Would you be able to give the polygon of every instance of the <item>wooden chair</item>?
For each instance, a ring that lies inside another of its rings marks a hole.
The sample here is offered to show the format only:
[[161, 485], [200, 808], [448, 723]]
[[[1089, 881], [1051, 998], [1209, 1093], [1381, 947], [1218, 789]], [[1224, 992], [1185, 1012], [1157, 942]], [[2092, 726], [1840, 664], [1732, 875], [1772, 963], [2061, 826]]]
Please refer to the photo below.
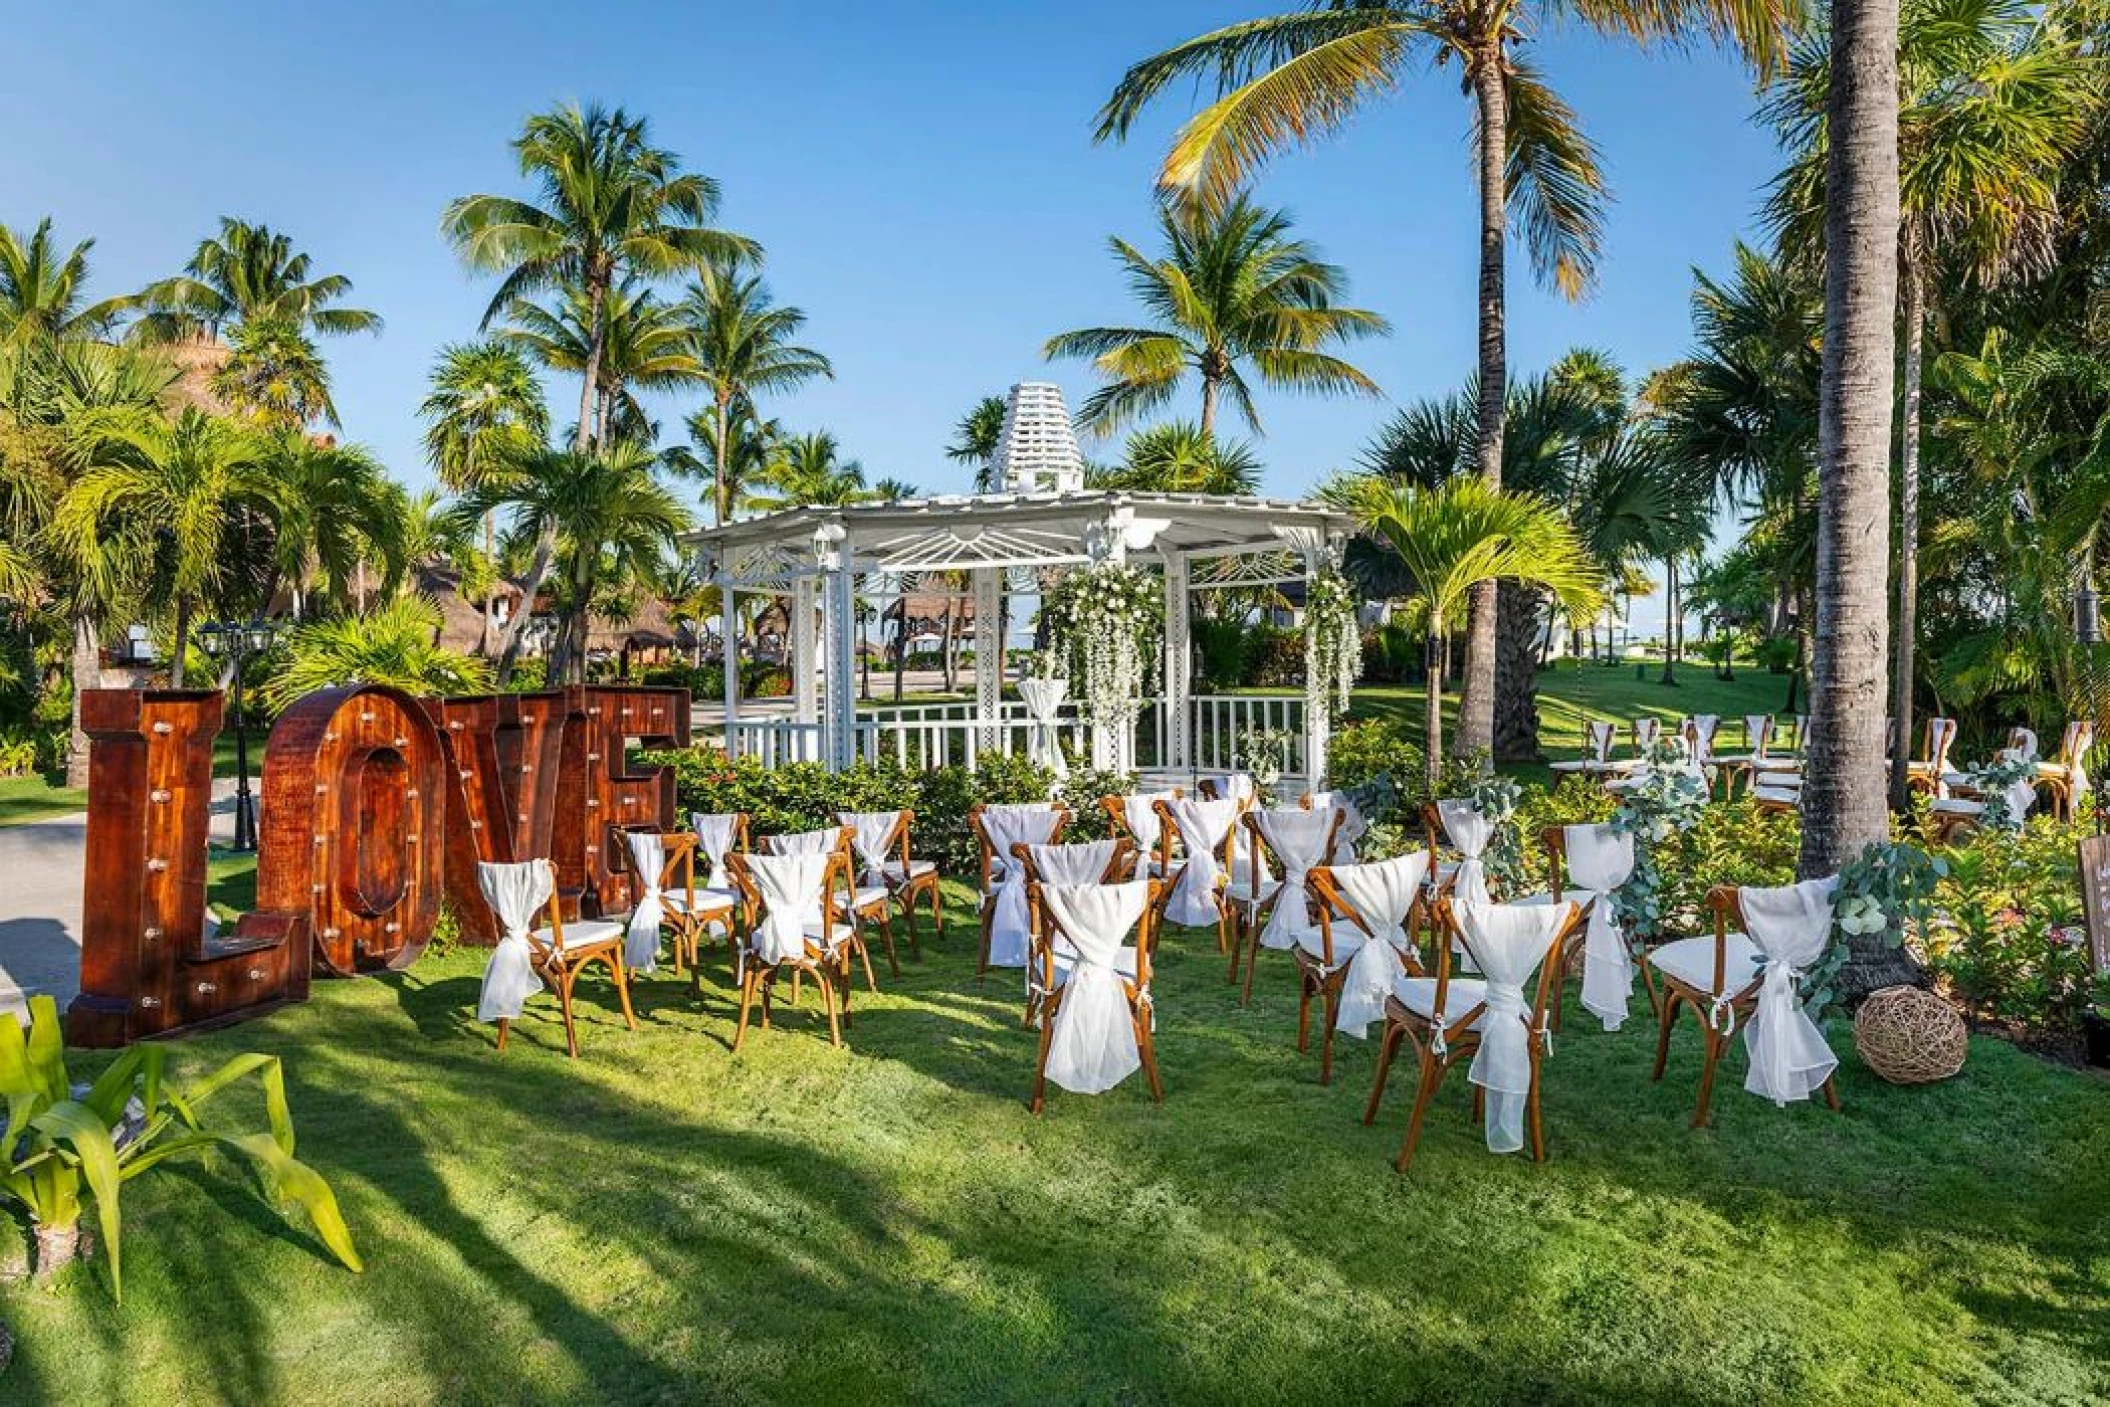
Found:
[[1558, 774], [1581, 774], [1594, 775], [1616, 770], [1617, 766], [1612, 760], [1611, 753], [1616, 736], [1615, 724], [1604, 721], [1585, 721], [1585, 757], [1556, 761], [1550, 764], [1550, 770]]
[[2084, 769], [2087, 756], [2093, 745], [2094, 724], [2086, 720], [2076, 720], [2068, 723], [2063, 731], [2059, 750], [2055, 758], [2038, 764], [2038, 784], [2050, 793], [2054, 814], [2068, 822], [2075, 821], [2078, 799], [2087, 789], [2087, 779]]
[[[895, 976], [899, 971], [890, 930], [891, 912], [889, 897], [883, 885], [861, 885], [857, 882], [852, 827], [840, 826], [762, 838], [762, 845], [772, 855], [823, 852], [838, 854], [844, 863], [829, 873], [842, 883], [837, 912], [851, 925], [851, 943], [867, 977], [868, 989], [877, 993], [876, 977], [864, 933], [871, 927], [879, 928]], [[794, 995], [798, 990], [794, 973]]]
[[916, 905], [920, 898], [928, 901], [936, 933], [943, 938], [943, 920], [940, 879], [934, 862], [912, 858], [910, 835], [915, 815], [911, 809], [891, 811], [838, 813], [838, 820], [853, 830], [853, 841], [865, 883], [885, 887], [896, 911], [904, 917], [911, 949], [918, 959], [921, 955], [916, 923]]
[[[1318, 919], [1316, 932], [1299, 935], [1297, 947], [1291, 951], [1299, 973], [1299, 1011], [1297, 1049], [1308, 1050], [1310, 1009], [1314, 999], [1321, 1001], [1324, 1026], [1321, 1044], [1321, 1084], [1330, 1084], [1333, 1042], [1346, 985], [1355, 961], [1365, 947], [1381, 943], [1393, 953], [1399, 973], [1410, 975], [1422, 970], [1415, 943], [1426, 907], [1428, 860], [1426, 852], [1415, 852], [1365, 866], [1315, 866], [1306, 878]], [[1381, 866], [1404, 867], [1405, 873], [1397, 877], [1410, 895], [1400, 915], [1400, 942], [1395, 944], [1378, 914], [1368, 914], [1345, 891], [1340, 871], [1355, 869], [1375, 870]]]
[[[726, 933], [730, 942], [738, 942], [732, 932], [737, 905], [732, 893], [697, 887], [695, 880], [695, 861], [698, 851], [698, 838], [691, 832], [663, 832], [656, 835], [665, 851], [659, 874], [648, 884], [659, 892], [662, 911], [661, 928], [669, 935], [676, 976], [687, 970], [696, 983], [700, 944], [714, 925]], [[626, 839], [618, 851], [621, 865], [643, 889], [649, 882], [639, 867], [639, 857], [627, 839], [630, 835], [655, 833], [652, 827], [620, 827]]]
[[[1176, 835], [1185, 858], [1167, 874], [1161, 899], [1165, 921], [1186, 926], [1200, 926], [1214, 920], [1220, 954], [1229, 954], [1230, 903], [1226, 893], [1233, 864], [1234, 840], [1238, 833], [1237, 819], [1250, 803], [1233, 798], [1204, 797], [1197, 800], [1157, 801], [1155, 808], [1163, 829]], [[1188, 877], [1190, 870], [1200, 879], [1199, 856], [1207, 854], [1216, 873], [1206, 884], [1190, 887]]]
[[[1394, 1167], [1404, 1174], [1414, 1158], [1429, 1104], [1452, 1066], [1479, 1053], [1489, 1015], [1486, 980], [1452, 976], [1452, 950], [1473, 951], [1473, 942], [1450, 899], [1435, 902], [1434, 976], [1417, 972], [1403, 981], [1385, 1006], [1386, 1023], [1363, 1123], [1373, 1124], [1380, 1107], [1391, 1063], [1402, 1038], [1414, 1042], [1419, 1066], [1414, 1104]], [[1530, 1073], [1525, 1108], [1525, 1130], [1532, 1160], [1545, 1161], [1539, 1097], [1549, 1003], [1557, 1001], [1566, 945], [1582, 923], [1581, 909], [1564, 903], [1549, 947], [1536, 965], [1536, 981], [1528, 1015]], [[1486, 1117], [1485, 1092], [1474, 1086], [1475, 1119]], [[1488, 969], [1490, 954], [1474, 953], [1479, 965]]]
[[[1692, 1128], [1706, 1124], [1716, 1071], [1722, 1056], [1756, 1007], [1762, 983], [1762, 953], [1743, 931], [1737, 886], [1717, 886], [1708, 890], [1703, 903], [1713, 919], [1714, 935], [1677, 940], [1654, 948], [1644, 960], [1657, 971], [1663, 990], [1656, 1055], [1651, 1078], [1660, 1082], [1665, 1070], [1672, 1031], [1680, 1004], [1691, 1006], [1700, 1025], [1703, 1044], [1701, 1080]], [[1832, 1108], [1840, 1107], [1835, 1084], [1828, 1078], [1822, 1087]]]
[[[581, 972], [597, 963], [609, 968], [626, 1024], [633, 1032], [638, 1028], [629, 998], [627, 969], [624, 960], [625, 929], [621, 922], [605, 919], [565, 921], [557, 895], [554, 866], [546, 858], [512, 864], [479, 863], [478, 873], [484, 896], [499, 919], [503, 933], [517, 927], [524, 938], [529, 971], [558, 996], [569, 1056], [577, 1058], [578, 1045], [573, 993]], [[491, 982], [507, 959], [510, 937], [502, 937], [486, 975], [486, 1003]], [[512, 1015], [497, 1014], [497, 1049], [502, 1053], [507, 1042]], [[536, 926], [536, 919], [547, 912], [548, 926]]]
[[[1238, 979], [1241, 949], [1245, 955], [1245, 975], [1240, 1005], [1249, 1004], [1262, 938], [1272, 932], [1278, 941], [1270, 945], [1295, 950], [1294, 934], [1317, 923], [1308, 886], [1308, 875], [1315, 866], [1341, 862], [1335, 850], [1349, 814], [1343, 807], [1314, 808], [1308, 804], [1282, 816], [1307, 818], [1304, 827], [1278, 817], [1278, 812], [1250, 809], [1239, 818], [1252, 837], [1246, 856], [1236, 867], [1245, 873], [1235, 906], [1230, 979]], [[1271, 855], [1283, 873], [1276, 878], [1268, 860]]]
[[[1066, 806], [1054, 802], [1007, 805], [976, 804], [969, 811], [968, 822], [978, 844], [979, 884], [979, 952], [976, 977], [981, 980], [992, 965], [1021, 966], [1030, 945], [1031, 913], [1023, 873], [1017, 866], [1013, 848], [1020, 844], [1050, 844], [1058, 842], [1070, 816]], [[995, 950], [1000, 939], [1004, 946], [1000, 953]], [[1015, 951], [1022, 960], [1010, 961]]]
[[855, 924], [847, 921], [840, 900], [852, 887], [848, 852], [840, 850], [735, 855], [729, 859], [730, 874], [757, 916], [744, 943], [739, 977], [741, 993], [733, 1050], [737, 1054], [746, 1036], [753, 1002], [760, 996], [762, 1028], [769, 1029], [772, 1015], [771, 989], [779, 974], [788, 969], [796, 980], [810, 973], [820, 991], [833, 1046], [843, 1045], [842, 1028], [849, 1023], [853, 985], [851, 957], [858, 945]]
[[1957, 733], [1957, 724], [1952, 718], [1931, 717], [1926, 720], [1922, 757], [1907, 762], [1907, 788], [1940, 797], [1946, 790], [1943, 778], [1954, 769], [1949, 758]]
[[1126, 837], [1117, 836], [1101, 841], [1013, 846], [1013, 857], [1022, 872], [1027, 887], [1029, 918], [1026, 1006], [1024, 1024], [1030, 1027], [1040, 1020], [1052, 977], [1042, 959], [1046, 933], [1042, 910], [1033, 897], [1036, 886], [1054, 885], [1117, 884], [1134, 879], [1135, 855]]
[[722, 896], [731, 900], [735, 907], [736, 926], [729, 926], [725, 933], [729, 955], [737, 959], [740, 942], [739, 927], [751, 922], [753, 917], [736, 885], [731, 882], [726, 866], [726, 858], [733, 853], [746, 853], [750, 847], [750, 819], [746, 812], [714, 813], [691, 812], [690, 823], [697, 840], [693, 856], [707, 866], [703, 887], [699, 886], [699, 900], [705, 896]]
[[[1551, 826], [1540, 831], [1541, 846], [1546, 856], [1549, 886], [1548, 903], [1567, 903], [1566, 890], [1575, 886], [1570, 874], [1568, 856], [1568, 826]], [[1631, 933], [1624, 933], [1628, 954], [1640, 972], [1652, 1016], [1659, 1013], [1661, 1000], [1652, 971], [1643, 960], [1647, 948]], [[1570, 944], [1565, 956], [1569, 959], [1558, 971], [1563, 982], [1586, 957], [1585, 944]], [[1552, 1029], [1557, 1033], [1562, 1030], [1564, 1002], [1558, 993], [1551, 1009]], [[1598, 896], [1582, 907], [1583, 922], [1587, 925], [1593, 904], [1610, 902], [1608, 897]]]
[[1163, 879], [1171, 870], [1177, 837], [1173, 828], [1165, 827], [1157, 811], [1157, 803], [1180, 800], [1184, 795], [1183, 789], [1176, 787], [1163, 790], [1101, 797], [1099, 805], [1109, 818], [1113, 833], [1125, 836], [1134, 848], [1147, 874]]
[[[1065, 915], [1062, 902], [1049, 900], [1048, 886], [1034, 884], [1028, 898], [1040, 916], [1036, 957], [1047, 992], [1042, 1009], [1041, 1030], [1030, 1108], [1036, 1116], [1043, 1114], [1051, 1052], [1061, 1033], [1064, 1002], [1085, 953], [1105, 947], [1103, 936], [1081, 933]], [[1136, 1053], [1155, 1102], [1163, 1102], [1164, 1092], [1155, 1056], [1151, 988], [1152, 968], [1162, 909], [1161, 881], [1147, 878], [1116, 885], [1091, 887], [1110, 894], [1133, 885], [1142, 889], [1134, 898], [1136, 940], [1133, 946], [1122, 946], [1108, 956], [1121, 985], [1133, 1030]]]

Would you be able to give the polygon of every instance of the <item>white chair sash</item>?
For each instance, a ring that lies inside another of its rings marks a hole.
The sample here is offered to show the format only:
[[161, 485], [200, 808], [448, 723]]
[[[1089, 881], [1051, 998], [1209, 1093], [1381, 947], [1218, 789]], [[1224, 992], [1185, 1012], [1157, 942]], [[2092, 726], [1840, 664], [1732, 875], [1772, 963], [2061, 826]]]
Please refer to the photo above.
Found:
[[1686, 718], [1686, 728], [1695, 761], [1705, 762], [1713, 756], [1713, 741], [1719, 726], [1719, 715], [1693, 715]]
[[1117, 848], [1115, 840], [1062, 844], [1034, 844], [1026, 846], [1034, 868], [1044, 885], [1071, 886], [1100, 884]]
[[[757, 960], [771, 964], [797, 960], [805, 954], [808, 926], [818, 923], [825, 910], [825, 888], [830, 852], [809, 850], [790, 853], [759, 854], [748, 857], [747, 865], [761, 900], [762, 913], [749, 938], [748, 948]], [[822, 934], [819, 944], [826, 948], [832, 935]]]
[[992, 849], [990, 876], [993, 911], [990, 933], [990, 965], [1001, 967], [1025, 967], [1029, 958], [1030, 921], [1024, 871], [1012, 853], [1013, 846], [1047, 844], [1057, 819], [1052, 803], [986, 805], [981, 813], [982, 825]]
[[1232, 772], [1205, 776], [1201, 779], [1212, 782], [1219, 800], [1247, 800], [1256, 796], [1256, 785], [1253, 777], [1247, 772]]
[[632, 971], [649, 972], [655, 970], [661, 925], [665, 916], [661, 878], [665, 865], [664, 839], [656, 832], [627, 832], [626, 839], [632, 865], [638, 877], [640, 894], [627, 925], [624, 961]]
[[2074, 805], [2074, 814], [2081, 814], [2080, 801], [2089, 794], [2092, 786], [2091, 779], [2084, 765], [2086, 755], [2092, 746], [2094, 725], [2087, 721], [2076, 721], [2068, 725], [2066, 735], [2062, 742], [2061, 761], [2070, 768], [2070, 790]]
[[1462, 855], [1451, 892], [1457, 902], [1491, 904], [1492, 899], [1486, 883], [1483, 855], [1493, 836], [1493, 825], [1470, 800], [1439, 800], [1436, 804], [1444, 832]]
[[1170, 803], [1177, 798], [1170, 790], [1134, 794], [1121, 798], [1124, 823], [1139, 848], [1146, 856], [1154, 854], [1159, 843], [1162, 827], [1162, 822], [1155, 808], [1159, 801]]
[[702, 882], [704, 887], [730, 891], [731, 883], [725, 868], [725, 861], [733, 843], [738, 813], [711, 814], [696, 812], [691, 814], [691, 826], [698, 838], [698, 850], [707, 863], [707, 870]]
[[1343, 815], [1340, 829], [1335, 835], [1328, 863], [1351, 864], [1356, 860], [1357, 847], [1369, 829], [1368, 821], [1345, 791], [1329, 790], [1311, 794], [1310, 803], [1314, 811], [1338, 811]]
[[1183, 798], [1169, 805], [1186, 857], [1165, 912], [1171, 922], [1186, 926], [1201, 926], [1215, 923], [1220, 915], [1215, 894], [1222, 869], [1218, 854], [1242, 810], [1241, 801], [1229, 798], [1212, 801]]
[[876, 812], [838, 812], [838, 820], [852, 830], [853, 848], [861, 864], [864, 883], [871, 886], [883, 885], [885, 881], [885, 867], [890, 859], [890, 842], [894, 839], [903, 813], [896, 810]]
[[1326, 852], [1328, 836], [1335, 822], [1335, 810], [1315, 805], [1312, 809], [1288, 808], [1256, 812], [1253, 821], [1283, 870], [1280, 887], [1259, 940], [1263, 947], [1285, 951], [1298, 946], [1299, 937], [1310, 933], [1317, 926], [1311, 916], [1306, 884], [1310, 869], [1331, 859]]
[[1644, 753], [1656, 744], [1661, 734], [1661, 721], [1654, 717], [1641, 717], [1633, 720], [1631, 727], [1637, 751]]
[[1569, 899], [1588, 906], [1581, 1001], [1586, 1008], [1599, 1017], [1605, 1031], [1618, 1031], [1628, 1014], [1636, 968], [1615, 910], [1613, 893], [1630, 879], [1636, 862], [1632, 835], [1617, 832], [1609, 824], [1566, 826], [1564, 836]]
[[[1126, 936], [1136, 927], [1150, 901], [1147, 880], [1118, 884], [1047, 885], [1040, 892], [1075, 959], [1051, 1024], [1045, 1071], [1047, 1079], [1073, 1093], [1094, 1094], [1110, 1089], [1141, 1067], [1136, 1021], [1118, 965]], [[1148, 992], [1140, 992], [1139, 1000], [1148, 1003]]]
[[1402, 972], [1401, 957], [1410, 950], [1405, 922], [1428, 874], [1429, 852], [1418, 850], [1377, 863], [1333, 867], [1330, 872], [1336, 888], [1361, 916], [1369, 931], [1365, 936], [1348, 923], [1334, 922], [1331, 927], [1337, 943], [1344, 932], [1356, 932], [1364, 941], [1348, 959], [1334, 1029], [1362, 1040], [1370, 1023], [1383, 1017], [1384, 1003]]
[[1479, 1045], [1468, 1078], [1486, 1091], [1485, 1141], [1490, 1153], [1512, 1153], [1523, 1148], [1523, 1124], [1531, 1083], [1530, 1041], [1551, 1039], [1545, 1030], [1533, 1031], [1525, 987], [1544, 959], [1561, 927], [1568, 921], [1570, 905], [1454, 905], [1461, 935], [1485, 978], [1485, 1005]]
[[1744, 1032], [1750, 1062], [1745, 1087], [1782, 1105], [1791, 1100], [1805, 1100], [1824, 1083], [1838, 1063], [1822, 1033], [1804, 1009], [1798, 991], [1799, 977], [1823, 955], [1832, 935], [1837, 879], [1833, 877], [1773, 888], [1744, 887], [1737, 894], [1747, 936], [1766, 956], [1757, 1006]]
[[1593, 720], [1586, 724], [1589, 751], [1592, 759], [1601, 764], [1609, 761], [1616, 733], [1615, 727], [1611, 722]]
[[816, 830], [777, 835], [769, 838], [769, 849], [771, 854], [782, 856], [788, 855], [824, 854], [834, 851], [840, 843], [840, 828], [823, 828]]
[[2008, 749], [2021, 759], [2033, 761], [2038, 760], [2040, 749], [2040, 742], [2036, 733], [2026, 726], [2017, 725], [2011, 731]]
[[1067, 698], [1067, 680], [1028, 678], [1019, 681], [1019, 692], [1032, 724], [1028, 733], [1028, 757], [1032, 762], [1048, 768], [1060, 779], [1070, 775], [1067, 761], [1059, 744], [1057, 728], [1060, 708]]
[[500, 924], [501, 935], [486, 968], [479, 995], [478, 1020], [517, 1019], [527, 998], [541, 989], [542, 982], [534, 970], [528, 939], [535, 919], [554, 894], [554, 872], [546, 859], [516, 863], [478, 863], [479, 889]]
[[1770, 743], [1773, 730], [1773, 719], [1771, 714], [1744, 715], [1743, 721], [1751, 754], [1755, 758], [1765, 758]]

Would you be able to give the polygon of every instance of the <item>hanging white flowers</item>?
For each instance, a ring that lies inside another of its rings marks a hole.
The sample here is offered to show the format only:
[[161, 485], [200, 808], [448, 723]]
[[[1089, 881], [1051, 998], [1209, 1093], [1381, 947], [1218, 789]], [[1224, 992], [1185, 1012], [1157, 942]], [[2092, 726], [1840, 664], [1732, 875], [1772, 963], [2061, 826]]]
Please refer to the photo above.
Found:
[[1307, 709], [1332, 721], [1345, 712], [1362, 667], [1358, 598], [1354, 589], [1341, 573], [1327, 568], [1309, 577], [1305, 613], [1305, 653]]
[[1081, 715], [1088, 724], [1112, 727], [1130, 725], [1140, 712], [1151, 682], [1161, 628], [1162, 605], [1158, 583], [1140, 568], [1111, 562], [1086, 566], [1064, 578], [1046, 596], [1041, 609], [1052, 656], [1069, 660], [1072, 683], [1081, 685], [1076, 696]]

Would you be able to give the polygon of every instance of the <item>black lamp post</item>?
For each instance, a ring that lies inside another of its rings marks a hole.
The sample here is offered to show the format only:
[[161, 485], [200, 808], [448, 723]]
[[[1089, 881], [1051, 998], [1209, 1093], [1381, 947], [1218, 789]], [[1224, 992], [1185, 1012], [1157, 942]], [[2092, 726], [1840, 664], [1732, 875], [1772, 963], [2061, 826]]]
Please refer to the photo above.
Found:
[[246, 716], [244, 704], [244, 664], [270, 646], [274, 635], [274, 626], [259, 617], [247, 622], [210, 622], [198, 631], [199, 645], [215, 662], [224, 658], [231, 667], [237, 775], [237, 788], [235, 796], [233, 849], [241, 853], [257, 850], [255, 802], [250, 786], [246, 740]]

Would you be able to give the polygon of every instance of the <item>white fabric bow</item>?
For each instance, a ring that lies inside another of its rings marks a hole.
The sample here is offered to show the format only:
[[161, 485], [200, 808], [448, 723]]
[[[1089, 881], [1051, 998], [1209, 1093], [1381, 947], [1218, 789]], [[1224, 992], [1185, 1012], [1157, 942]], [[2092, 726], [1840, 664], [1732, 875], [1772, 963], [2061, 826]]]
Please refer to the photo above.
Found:
[[554, 894], [554, 874], [547, 860], [516, 863], [478, 863], [477, 870], [480, 890], [503, 930], [483, 975], [477, 1015], [480, 1021], [518, 1018], [527, 998], [542, 988], [534, 969], [529, 944], [529, 932], [534, 919]]
[[1309, 797], [1311, 809], [1315, 811], [1338, 811], [1342, 816], [1340, 829], [1334, 836], [1328, 863], [1341, 864], [1353, 863], [1357, 852], [1356, 848], [1369, 829], [1368, 823], [1358, 807], [1345, 791], [1330, 790], [1314, 793]]
[[1301, 936], [1310, 934], [1316, 926], [1310, 912], [1306, 884], [1311, 869], [1330, 860], [1325, 848], [1337, 816], [1333, 809], [1316, 807], [1310, 810], [1291, 808], [1255, 812], [1254, 823], [1284, 871], [1273, 905], [1258, 942], [1269, 949], [1286, 950], [1297, 947]]
[[[1334, 1029], [1362, 1040], [1368, 1024], [1383, 1017], [1384, 1003], [1403, 970], [1402, 957], [1411, 950], [1404, 925], [1428, 873], [1428, 851], [1420, 850], [1377, 863], [1333, 867], [1330, 872], [1335, 887], [1360, 917], [1368, 931], [1347, 963]], [[1337, 944], [1348, 925], [1335, 923], [1332, 930]]]
[[661, 879], [665, 864], [665, 847], [663, 839], [657, 832], [629, 832], [626, 837], [632, 864], [639, 878], [641, 891], [626, 928], [625, 963], [631, 971], [650, 972], [655, 970], [661, 924], [665, 918]]
[[1773, 719], [1771, 714], [1745, 715], [1743, 720], [1747, 738], [1754, 758], [1762, 758], [1766, 756], [1773, 728]]
[[1436, 803], [1443, 829], [1462, 856], [1454, 881], [1452, 891], [1455, 901], [1485, 905], [1492, 902], [1486, 881], [1482, 857], [1492, 837], [1493, 825], [1470, 800], [1440, 800]]
[[1627, 1017], [1636, 968], [1615, 910], [1613, 893], [1630, 879], [1635, 865], [1633, 838], [1606, 825], [1576, 825], [1564, 827], [1564, 845], [1571, 900], [1588, 906], [1581, 1001], [1586, 1008], [1599, 1017], [1606, 1031], [1617, 1031]]
[[1822, 1034], [1803, 1007], [1798, 990], [1799, 976], [1822, 956], [1831, 939], [1837, 878], [1833, 877], [1780, 887], [1739, 889], [1738, 899], [1746, 934], [1766, 957], [1756, 1008], [1744, 1031], [1750, 1065], [1745, 1088], [1783, 1105], [1790, 1100], [1804, 1100], [1821, 1087], [1838, 1063]]
[[1011, 851], [1016, 844], [1040, 845], [1050, 840], [1057, 818], [1051, 803], [1026, 803], [985, 806], [981, 813], [982, 825], [992, 850], [990, 873], [994, 906], [990, 930], [990, 965], [1002, 967], [1024, 967], [1029, 959], [1030, 920], [1024, 871]]
[[1511, 1153], [1523, 1148], [1523, 1122], [1532, 1080], [1531, 1040], [1550, 1038], [1543, 1030], [1534, 1033], [1523, 989], [1545, 957], [1561, 927], [1568, 921], [1571, 905], [1453, 905], [1462, 938], [1479, 965], [1486, 983], [1480, 1041], [1468, 1078], [1486, 1091], [1485, 1141], [1490, 1153]]
[[1060, 709], [1067, 697], [1067, 680], [1028, 678], [1020, 681], [1019, 691], [1032, 724], [1028, 734], [1028, 758], [1035, 763], [1047, 767], [1060, 779], [1069, 776], [1069, 767], [1058, 741], [1057, 724]]
[[1076, 1093], [1093, 1094], [1111, 1089], [1141, 1066], [1135, 1019], [1118, 965], [1126, 936], [1139, 922], [1149, 902], [1148, 880], [1118, 884], [1045, 885], [1040, 893], [1054, 923], [1075, 957], [1049, 1032], [1045, 1074], [1057, 1086]]
[[1216, 891], [1222, 871], [1218, 853], [1241, 812], [1241, 802], [1230, 798], [1208, 801], [1183, 798], [1170, 803], [1171, 813], [1182, 842], [1185, 860], [1165, 911], [1170, 922], [1186, 926], [1201, 926], [1215, 923], [1218, 918]]
[[[818, 925], [825, 915], [825, 889], [830, 853], [821, 849], [784, 853], [779, 849], [770, 854], [748, 856], [747, 865], [762, 903], [762, 914], [749, 939], [749, 948], [757, 960], [771, 965], [795, 960], [805, 955], [808, 926]], [[817, 943], [824, 948], [831, 946], [832, 934], [820, 933]], [[771, 842], [779, 847], [784, 837], [777, 837]]]
[[1176, 799], [1174, 793], [1167, 791], [1134, 794], [1120, 798], [1124, 823], [1140, 850], [1147, 856], [1154, 856], [1161, 836], [1162, 822], [1155, 808], [1159, 801], [1170, 803]]
[[852, 830], [853, 847], [863, 867], [864, 882], [868, 885], [883, 885], [885, 881], [885, 868], [889, 860], [889, 843], [895, 835], [902, 813], [897, 810], [877, 812], [838, 812], [838, 820]]
[[1612, 749], [1615, 732], [1614, 725], [1610, 722], [1592, 721], [1586, 724], [1590, 749], [1593, 760], [1601, 764], [1608, 761]]
[[725, 867], [725, 861], [733, 843], [735, 827], [739, 818], [737, 813], [711, 814], [696, 812], [691, 814], [692, 828], [698, 838], [698, 850], [708, 864], [703, 886], [712, 889], [730, 891], [731, 885]]

